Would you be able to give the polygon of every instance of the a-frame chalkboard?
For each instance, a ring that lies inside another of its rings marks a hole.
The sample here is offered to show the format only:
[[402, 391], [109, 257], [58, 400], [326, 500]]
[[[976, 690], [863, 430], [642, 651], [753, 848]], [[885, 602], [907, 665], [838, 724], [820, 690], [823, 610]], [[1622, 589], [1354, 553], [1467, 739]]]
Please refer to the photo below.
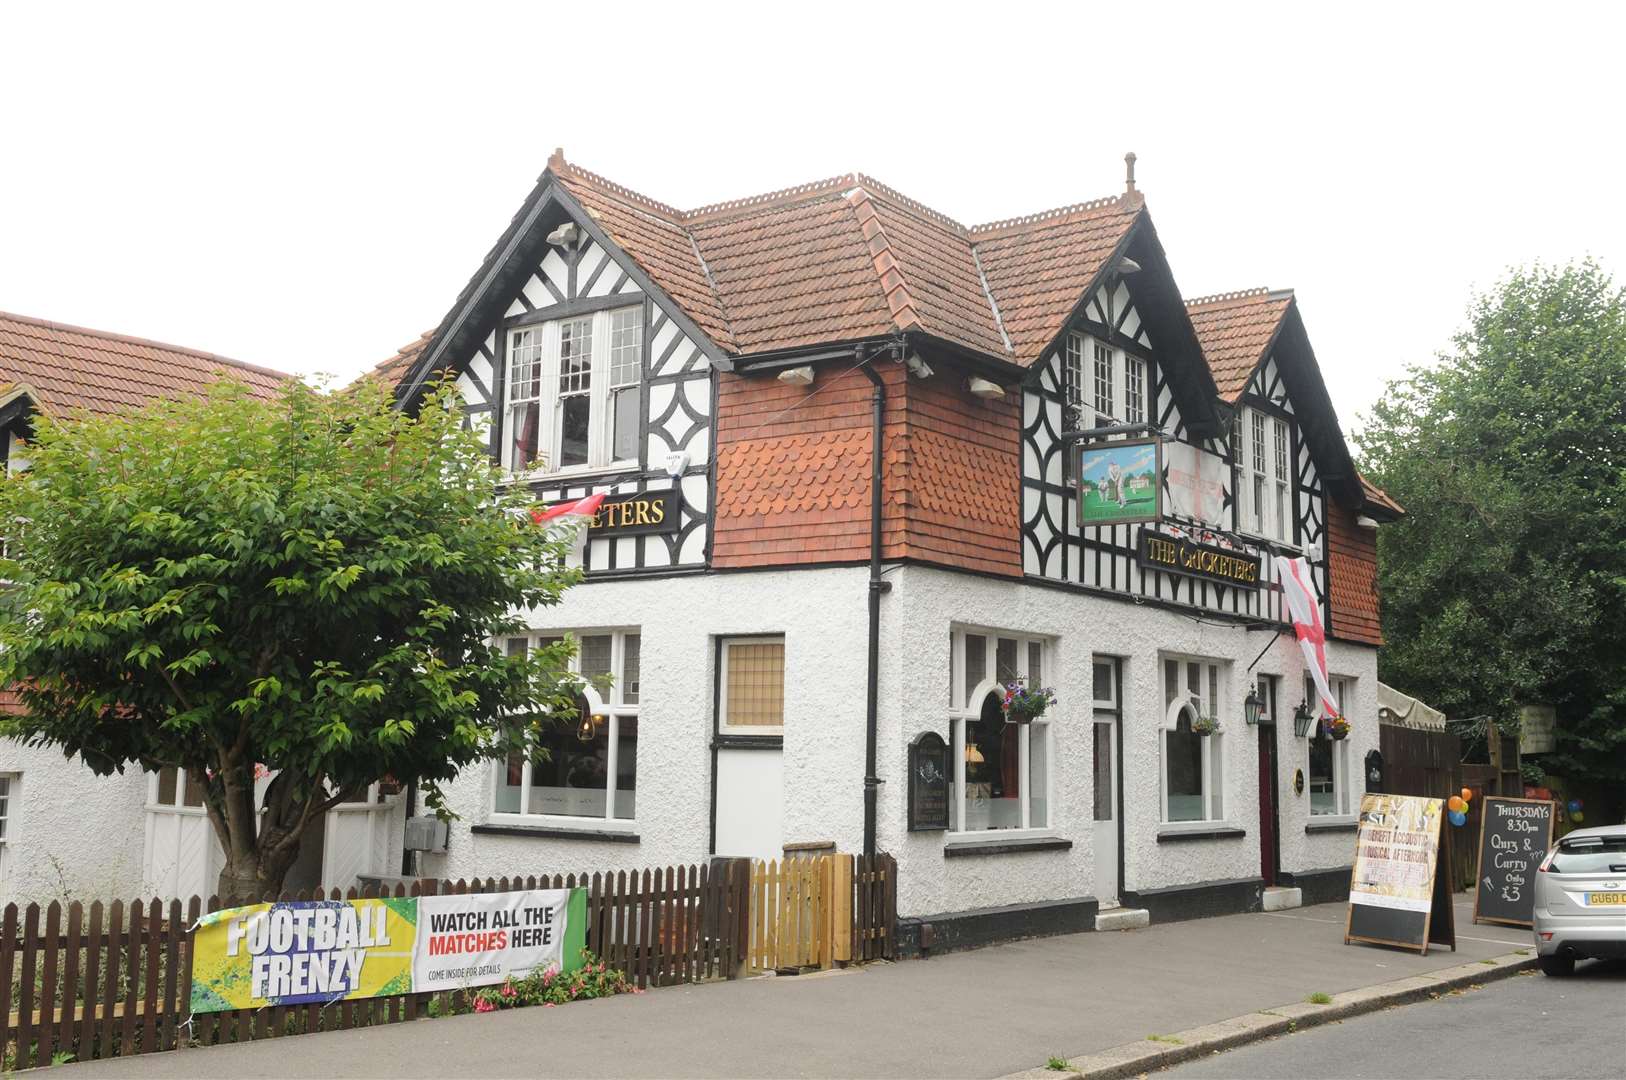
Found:
[[1528, 927], [1533, 925], [1534, 873], [1553, 841], [1555, 804], [1548, 800], [1488, 796], [1483, 799], [1475, 883], [1475, 903], [1473, 921]]
[[1431, 944], [1445, 945], [1455, 951], [1454, 914], [1452, 903], [1450, 830], [1444, 826], [1444, 800], [1370, 793], [1362, 801], [1346, 922], [1345, 943], [1368, 943], [1415, 949], [1425, 956]]

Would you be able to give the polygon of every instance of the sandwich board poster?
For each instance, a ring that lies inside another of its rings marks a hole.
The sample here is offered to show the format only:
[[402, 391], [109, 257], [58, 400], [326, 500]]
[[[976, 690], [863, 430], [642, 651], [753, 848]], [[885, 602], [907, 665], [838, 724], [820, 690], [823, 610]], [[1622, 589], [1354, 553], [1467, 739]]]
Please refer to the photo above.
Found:
[[1534, 872], [1553, 843], [1554, 803], [1547, 800], [1486, 796], [1481, 801], [1481, 826], [1476, 867], [1474, 921], [1529, 927], [1533, 925]]
[[1451, 903], [1449, 833], [1442, 830], [1446, 810], [1442, 799], [1403, 795], [1366, 794], [1361, 804], [1346, 923], [1345, 943], [1364, 942], [1415, 949], [1426, 956], [1430, 943], [1448, 945], [1455, 951], [1454, 920]]
[[1079, 459], [1074, 474], [1078, 480], [1079, 526], [1093, 526], [1155, 522], [1161, 512], [1161, 440], [1153, 438], [1083, 444], [1078, 448]]
[[345, 900], [286, 901], [234, 907], [205, 915], [194, 928], [190, 1011], [200, 1013], [302, 1004], [318, 1004], [494, 984], [548, 965], [565, 972], [580, 967], [587, 923], [585, 889], [466, 895]]

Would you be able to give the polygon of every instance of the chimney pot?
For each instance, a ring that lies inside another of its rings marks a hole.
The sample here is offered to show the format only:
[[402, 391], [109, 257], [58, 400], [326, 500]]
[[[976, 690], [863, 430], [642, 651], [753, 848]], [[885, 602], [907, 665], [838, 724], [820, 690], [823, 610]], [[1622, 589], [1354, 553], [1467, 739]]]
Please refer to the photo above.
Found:
[[1133, 151], [1126, 153], [1124, 160], [1126, 164], [1126, 192], [1130, 194], [1134, 194], [1136, 190], [1135, 171], [1136, 155]]

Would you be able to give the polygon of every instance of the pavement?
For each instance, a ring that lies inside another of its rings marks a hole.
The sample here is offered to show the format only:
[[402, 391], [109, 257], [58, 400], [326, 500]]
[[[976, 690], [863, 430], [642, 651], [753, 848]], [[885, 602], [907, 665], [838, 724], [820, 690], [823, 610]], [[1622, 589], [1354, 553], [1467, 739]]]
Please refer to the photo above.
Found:
[[1246, 1078], [1292, 1080], [1309, 1075], [1364, 1080], [1368, 1078], [1472, 1077], [1481, 1080], [1614, 1080], [1626, 1074], [1626, 963], [1582, 962], [1573, 978], [1554, 979], [1532, 972], [1475, 990], [1455, 992], [1409, 1007], [1386, 1010], [1223, 1052], [1154, 1075], [1154, 1080], [1200, 1078]]
[[1333, 995], [1468, 964], [1524, 962], [1514, 951], [1531, 948], [1528, 930], [1471, 924], [1471, 897], [1457, 902], [1458, 951], [1432, 949], [1428, 955], [1343, 942], [1344, 904], [1155, 925], [1138, 930], [1052, 937], [918, 960], [822, 973], [671, 988], [591, 1002], [430, 1020], [60, 1066], [61, 1080], [103, 1077], [492, 1077], [527, 1076], [636, 1077], [998, 1077], [1043, 1065], [1050, 1056], [1073, 1059], [1156, 1034], [1192, 1029], [1324, 993]]

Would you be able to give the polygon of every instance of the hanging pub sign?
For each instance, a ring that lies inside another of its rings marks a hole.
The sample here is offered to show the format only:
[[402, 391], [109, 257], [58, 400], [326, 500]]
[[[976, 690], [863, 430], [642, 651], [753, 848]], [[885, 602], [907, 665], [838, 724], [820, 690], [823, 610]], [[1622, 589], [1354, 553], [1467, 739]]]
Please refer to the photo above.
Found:
[[1192, 539], [1143, 528], [1138, 535], [1137, 560], [1142, 569], [1161, 570], [1251, 589], [1259, 587], [1262, 564], [1259, 555], [1196, 542]]
[[588, 523], [589, 537], [600, 538], [673, 533], [679, 532], [681, 525], [680, 504], [676, 488], [607, 496]]
[[1364, 942], [1414, 949], [1426, 956], [1430, 944], [1447, 945], [1455, 951], [1451, 882], [1450, 830], [1442, 831], [1446, 808], [1443, 799], [1389, 794], [1365, 794], [1361, 805], [1346, 919], [1345, 943]]
[[1481, 820], [1473, 921], [1530, 927], [1533, 921], [1534, 873], [1552, 844], [1555, 803], [1543, 800], [1487, 796], [1480, 802]]
[[949, 755], [945, 740], [936, 732], [928, 731], [920, 734], [911, 743], [908, 750], [908, 830], [913, 831], [941, 831], [950, 828], [948, 791], [949, 779]]
[[1078, 485], [1078, 520], [1081, 527], [1155, 522], [1161, 514], [1161, 439], [1153, 438], [1080, 444], [1074, 451], [1077, 455], [1073, 474]]

